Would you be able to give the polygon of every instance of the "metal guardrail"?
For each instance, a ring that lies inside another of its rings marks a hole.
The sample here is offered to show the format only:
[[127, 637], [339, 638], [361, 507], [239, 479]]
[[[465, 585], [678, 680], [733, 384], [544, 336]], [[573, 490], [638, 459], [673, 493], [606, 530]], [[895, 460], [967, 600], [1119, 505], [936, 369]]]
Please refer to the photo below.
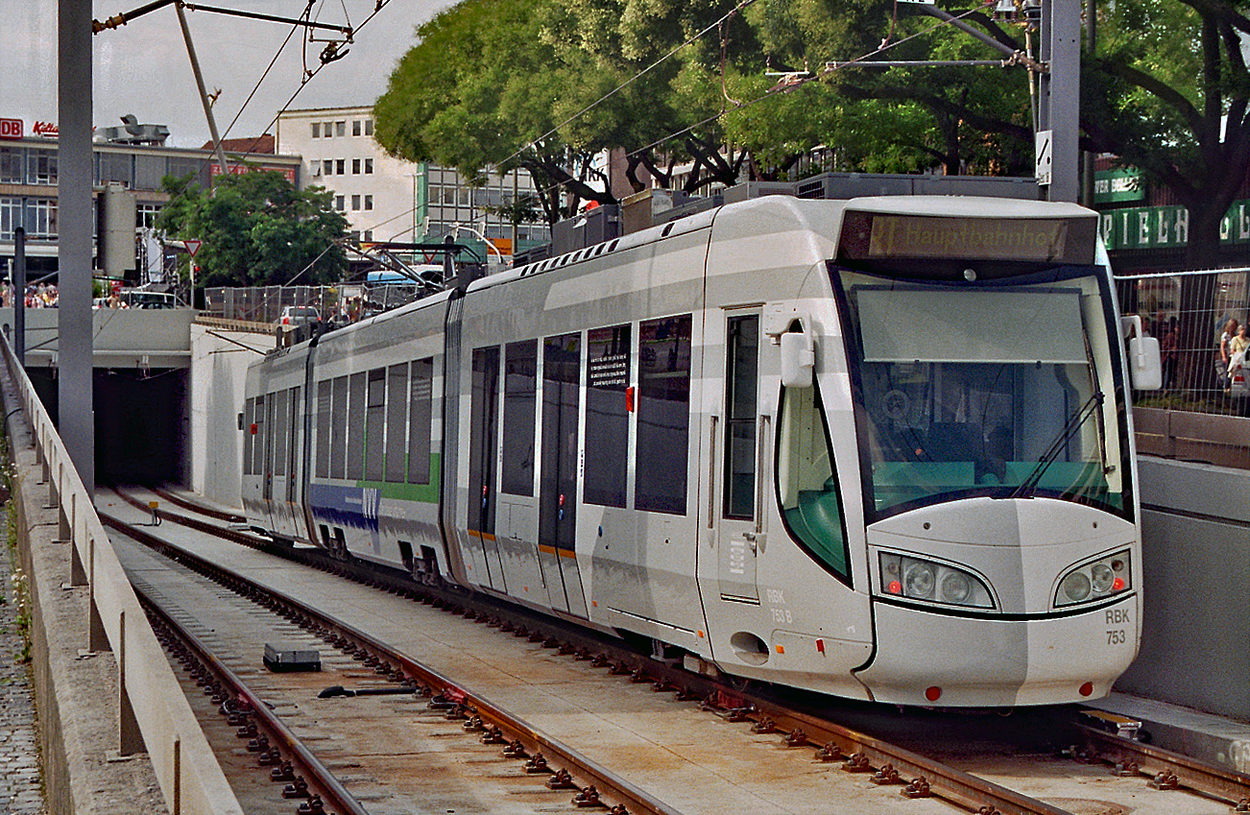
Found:
[[118, 685], [121, 692], [118, 743], [121, 754], [147, 751], [170, 814], [242, 815], [243, 811], [222, 770], [145, 615], [80, 478], [28, 376], [17, 362], [7, 337], [0, 337], [5, 364], [16, 386], [35, 439], [37, 455], [50, 490], [50, 504], [59, 508], [60, 538], [72, 544], [72, 584], [89, 588], [88, 650], [113, 652], [118, 668]]

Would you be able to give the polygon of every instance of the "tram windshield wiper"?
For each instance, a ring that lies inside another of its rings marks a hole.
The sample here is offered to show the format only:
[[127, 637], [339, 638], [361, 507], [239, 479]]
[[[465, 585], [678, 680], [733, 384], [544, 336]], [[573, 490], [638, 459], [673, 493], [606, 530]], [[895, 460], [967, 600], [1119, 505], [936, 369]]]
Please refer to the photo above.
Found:
[[1008, 497], [1012, 498], [1030, 496], [1036, 488], [1045, 472], [1065, 448], [1068, 442], [1090, 417], [1100, 410], [1106, 398], [1101, 391], [1095, 391], [1087, 401], [1070, 416], [1064, 426], [1039, 460], [1037, 465], [1021, 483]]

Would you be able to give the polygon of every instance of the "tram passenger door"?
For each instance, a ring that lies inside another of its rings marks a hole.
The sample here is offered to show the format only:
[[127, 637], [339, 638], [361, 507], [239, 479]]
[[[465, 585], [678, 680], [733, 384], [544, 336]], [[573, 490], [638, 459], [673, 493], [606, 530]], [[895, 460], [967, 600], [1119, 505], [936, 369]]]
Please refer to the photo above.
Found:
[[496, 482], [498, 446], [498, 414], [500, 391], [500, 356], [498, 347], [474, 349], [472, 359], [472, 394], [471, 399], [468, 513], [467, 522], [470, 539], [468, 544], [470, 560], [474, 567], [480, 570], [473, 578], [480, 583], [505, 591], [495, 534], [496, 506]]
[[707, 523], [711, 529], [715, 543], [719, 592], [722, 599], [758, 603], [757, 559], [765, 544], [761, 485], [767, 483], [764, 468], [770, 417], [759, 415], [759, 393], [760, 317], [758, 312], [725, 311], [723, 325], [724, 346], [709, 344], [709, 354], [722, 358], [705, 360], [708, 381], [717, 381], [716, 372], [723, 371], [724, 390], [719, 414], [712, 417], [713, 446], [709, 473], [710, 489]]
[[579, 445], [580, 375], [582, 364], [582, 346], [580, 332], [545, 339], [543, 343], [541, 468], [539, 498], [539, 562], [552, 607], [583, 617], [588, 614], [576, 558], [575, 544]]

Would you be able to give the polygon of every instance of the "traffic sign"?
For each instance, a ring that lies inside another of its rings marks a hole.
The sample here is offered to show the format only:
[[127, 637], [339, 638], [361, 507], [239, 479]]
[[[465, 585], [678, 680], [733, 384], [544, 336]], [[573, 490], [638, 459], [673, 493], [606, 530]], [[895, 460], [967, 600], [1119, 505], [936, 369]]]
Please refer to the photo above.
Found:
[[185, 240], [184, 242], [187, 250], [192, 258], [194, 257], [202, 245], [202, 240]]

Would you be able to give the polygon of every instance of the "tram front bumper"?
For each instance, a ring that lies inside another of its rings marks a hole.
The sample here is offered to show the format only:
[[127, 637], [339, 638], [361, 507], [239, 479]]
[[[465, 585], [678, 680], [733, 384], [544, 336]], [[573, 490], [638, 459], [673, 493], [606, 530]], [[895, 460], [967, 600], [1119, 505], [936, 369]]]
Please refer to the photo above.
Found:
[[1134, 592], [1115, 603], [1084, 612], [1059, 616], [1018, 620], [962, 617], [880, 602], [874, 603], [876, 650], [869, 664], [855, 674], [876, 701], [897, 704], [945, 707], [992, 707], [1076, 702], [1104, 697], [1136, 656], [1139, 639], [1139, 598]]

